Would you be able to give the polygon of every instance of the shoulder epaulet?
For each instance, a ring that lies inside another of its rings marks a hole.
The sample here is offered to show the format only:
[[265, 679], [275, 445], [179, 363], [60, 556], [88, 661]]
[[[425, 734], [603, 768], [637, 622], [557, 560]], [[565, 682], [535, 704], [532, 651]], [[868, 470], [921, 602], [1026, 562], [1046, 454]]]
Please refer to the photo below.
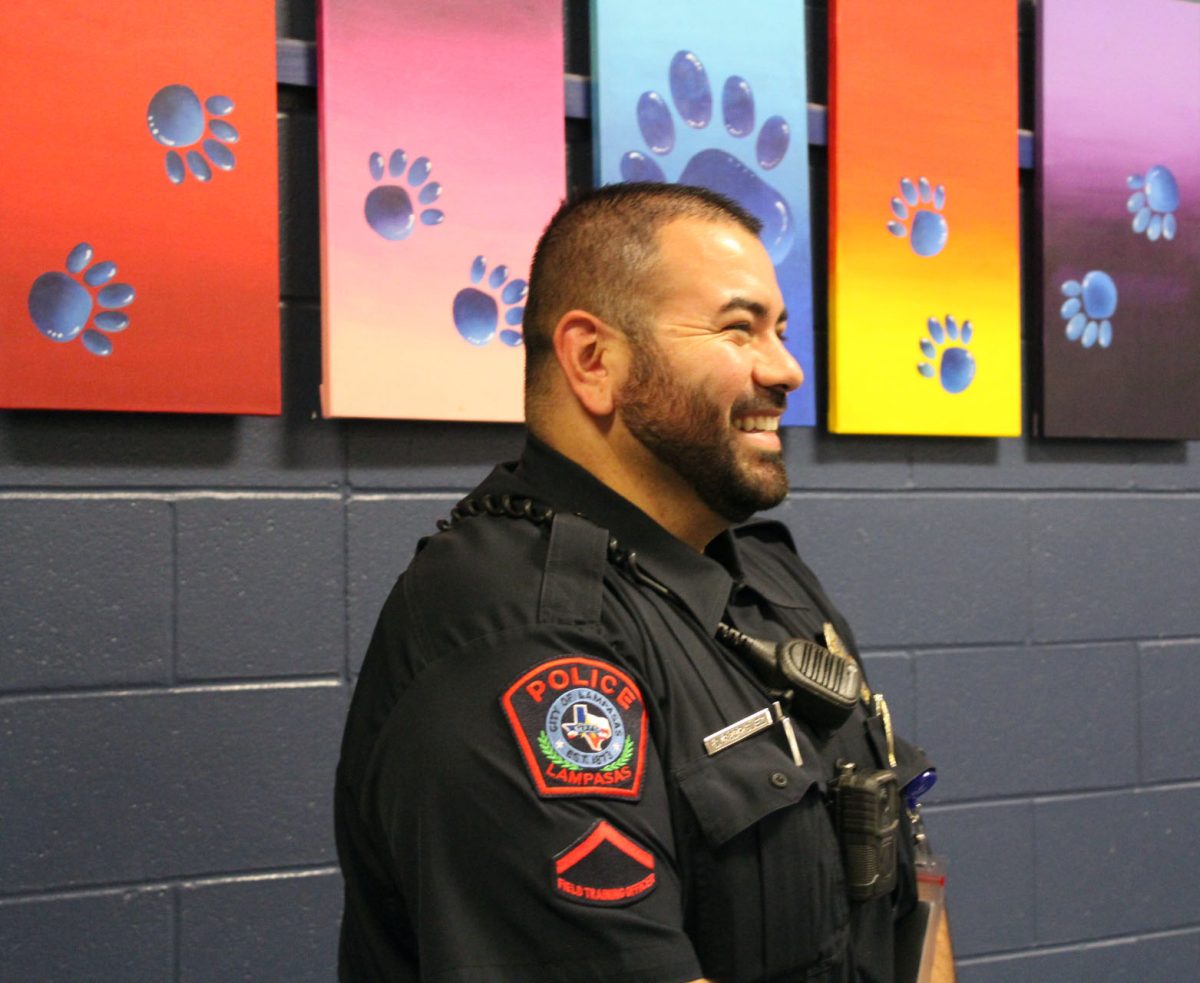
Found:
[[[784, 558], [774, 554], [773, 562], [784, 562], [800, 580], [824, 618], [830, 621], [843, 639], [848, 641], [853, 652], [858, 653], [857, 643], [849, 624], [829, 598], [816, 575], [800, 556], [791, 533], [787, 526], [776, 520], [756, 520], [733, 529], [733, 533], [741, 541], [751, 540], [768, 546], [784, 545], [792, 556]], [[758, 553], [759, 562], [764, 562], [771, 552]], [[743, 558], [745, 562], [751, 562], [748, 552]]]
[[762, 519], [757, 519], [737, 527], [732, 530], [734, 536], [740, 539], [753, 539], [767, 543], [784, 543], [792, 552], [796, 552], [795, 542], [790, 531], [786, 525], [778, 520]]
[[566, 624], [598, 624], [603, 600], [603, 582], [607, 559], [609, 535], [606, 530], [578, 516], [559, 512], [552, 519], [549, 544], [544, 568], [538, 615], [539, 622]]
[[[438, 528], [443, 533], [450, 532], [466, 519], [487, 523], [488, 518], [534, 528], [549, 525], [550, 532], [538, 601], [538, 623], [598, 625], [602, 606], [604, 574], [607, 562], [609, 535], [606, 530], [576, 515], [557, 512], [523, 496], [486, 493], [466, 497], [452, 509], [449, 519], [439, 521]], [[493, 530], [503, 525], [490, 525]], [[419, 549], [427, 543], [422, 539]]]

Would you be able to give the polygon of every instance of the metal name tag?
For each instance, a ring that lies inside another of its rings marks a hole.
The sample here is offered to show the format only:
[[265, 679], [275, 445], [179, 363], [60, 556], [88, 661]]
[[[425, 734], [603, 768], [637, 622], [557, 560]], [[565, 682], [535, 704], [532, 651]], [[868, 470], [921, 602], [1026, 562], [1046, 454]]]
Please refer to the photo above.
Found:
[[776, 717], [768, 706], [704, 738], [703, 743], [708, 756], [712, 756], [727, 748], [772, 726]]

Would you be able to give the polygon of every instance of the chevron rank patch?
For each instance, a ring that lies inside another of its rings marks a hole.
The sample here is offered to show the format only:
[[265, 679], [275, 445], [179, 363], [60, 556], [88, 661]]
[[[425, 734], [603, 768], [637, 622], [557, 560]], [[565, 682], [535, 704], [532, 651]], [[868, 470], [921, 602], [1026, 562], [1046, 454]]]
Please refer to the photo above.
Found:
[[545, 661], [525, 673], [506, 689], [500, 701], [536, 790], [543, 799], [564, 796], [604, 796], [634, 800], [640, 798], [645, 759], [646, 709], [638, 686], [624, 671], [604, 660], [578, 655], [570, 655]]
[[616, 906], [632, 903], [650, 892], [656, 884], [655, 859], [651, 853], [605, 820], [597, 820], [584, 836], [554, 858], [555, 891], [569, 900], [585, 905]]

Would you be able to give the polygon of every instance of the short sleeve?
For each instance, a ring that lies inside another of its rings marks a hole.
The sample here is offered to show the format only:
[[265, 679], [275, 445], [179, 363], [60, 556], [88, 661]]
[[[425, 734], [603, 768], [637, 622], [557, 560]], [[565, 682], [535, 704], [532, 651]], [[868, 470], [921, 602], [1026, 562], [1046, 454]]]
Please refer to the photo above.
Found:
[[379, 735], [368, 770], [363, 801], [384, 835], [395, 882], [414, 918], [422, 979], [447, 983], [482, 983], [691, 980], [703, 975], [683, 926], [682, 892], [664, 774], [653, 744], [654, 722], [638, 680], [600, 637], [586, 629], [540, 624], [495, 634], [442, 655], [406, 689]]

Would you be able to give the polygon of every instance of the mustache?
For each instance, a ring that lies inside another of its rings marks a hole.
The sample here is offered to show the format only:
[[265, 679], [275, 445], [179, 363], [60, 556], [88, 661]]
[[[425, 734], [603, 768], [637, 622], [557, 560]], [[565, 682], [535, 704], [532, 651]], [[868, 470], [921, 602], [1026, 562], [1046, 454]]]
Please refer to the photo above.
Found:
[[786, 410], [787, 402], [787, 393], [777, 390], [768, 390], [752, 397], [748, 397], [738, 400], [733, 406], [731, 412], [733, 416], [752, 415]]

